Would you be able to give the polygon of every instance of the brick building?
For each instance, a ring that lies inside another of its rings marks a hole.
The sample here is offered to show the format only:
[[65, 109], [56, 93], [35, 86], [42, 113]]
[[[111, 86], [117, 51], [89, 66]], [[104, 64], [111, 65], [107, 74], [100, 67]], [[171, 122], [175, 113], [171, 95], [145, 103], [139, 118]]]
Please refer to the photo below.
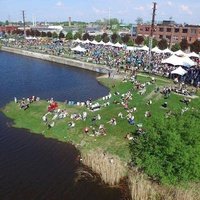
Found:
[[[192, 43], [197, 40], [200, 39], [200, 26], [192, 25], [183, 25], [177, 24], [173, 21], [164, 21], [160, 24], [156, 24], [155, 27], [153, 35], [156, 40], [167, 39], [170, 45], [177, 43], [180, 43], [184, 38], [187, 39], [188, 43]], [[149, 36], [150, 34], [151, 29], [151, 25], [147, 24], [141, 24], [137, 25], [137, 35], [141, 35], [145, 37]]]
[[8, 25], [4, 25], [6, 26], [0, 26], [0, 33], [4, 32], [7, 33], [12, 33], [13, 31], [18, 29], [18, 26]]

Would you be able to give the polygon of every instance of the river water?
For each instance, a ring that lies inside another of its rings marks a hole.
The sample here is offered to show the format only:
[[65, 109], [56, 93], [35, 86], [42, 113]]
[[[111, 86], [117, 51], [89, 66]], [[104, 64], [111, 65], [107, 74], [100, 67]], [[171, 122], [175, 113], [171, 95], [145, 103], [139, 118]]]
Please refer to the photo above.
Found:
[[[52, 139], [47, 139], [40, 135], [32, 134], [25, 130], [21, 129], [16, 129], [11, 127], [11, 121], [0, 112], [0, 200], [83, 200], [98, 200], [112, 200], [124, 199], [122, 191], [118, 188], [110, 188], [101, 182], [100, 178], [92, 172], [86, 167], [82, 165], [76, 160], [78, 153], [74, 146], [56, 141]], [[0, 105], [1, 109], [7, 103], [12, 100], [15, 95], [18, 98], [26, 97], [34, 95], [45, 99], [53, 97], [56, 100], [63, 101], [67, 100], [84, 101], [89, 98], [95, 99], [108, 94], [108, 90], [97, 82], [96, 77], [98, 74], [91, 72], [31, 58], [8, 53], [4, 52], [0, 52]], [[80, 176], [79, 171], [85, 171], [86, 176]]]

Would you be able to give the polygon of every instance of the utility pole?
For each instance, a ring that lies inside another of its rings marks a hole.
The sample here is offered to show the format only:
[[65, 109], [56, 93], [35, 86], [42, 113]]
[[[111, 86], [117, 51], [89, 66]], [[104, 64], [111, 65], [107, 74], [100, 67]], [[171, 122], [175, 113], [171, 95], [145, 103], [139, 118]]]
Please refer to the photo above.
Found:
[[151, 52], [152, 48], [153, 36], [154, 31], [155, 27], [154, 29], [155, 25], [154, 27], [155, 23], [155, 17], [156, 7], [157, 3], [155, 2], [153, 2], [153, 7], [152, 20], [150, 33], [149, 42], [149, 66], [150, 68], [151, 60]]
[[26, 34], [25, 21], [25, 12], [26, 11], [22, 10], [23, 22], [24, 34], [24, 38], [26, 38]]

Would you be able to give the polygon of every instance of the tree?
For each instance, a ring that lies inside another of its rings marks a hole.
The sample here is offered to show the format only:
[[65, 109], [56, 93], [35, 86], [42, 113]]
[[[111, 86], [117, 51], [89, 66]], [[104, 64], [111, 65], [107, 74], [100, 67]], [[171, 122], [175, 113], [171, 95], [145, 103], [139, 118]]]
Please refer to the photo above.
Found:
[[46, 37], [47, 35], [47, 33], [42, 31], [41, 33], [41, 37]]
[[102, 38], [101, 39], [101, 35], [96, 35], [95, 38], [96, 41], [99, 42], [100, 42]]
[[125, 35], [121, 38], [123, 42], [123, 43], [127, 44], [130, 38], [131, 37], [127, 34]]
[[144, 39], [144, 37], [142, 36], [137, 36], [135, 40], [135, 42], [137, 45], [141, 45], [143, 43]]
[[74, 35], [74, 39], [82, 39], [82, 36], [80, 32], [76, 32]]
[[65, 37], [64, 33], [61, 31], [60, 30], [59, 37], [60, 39]]
[[[152, 48], [153, 48], [158, 45], [158, 41], [154, 38], [153, 37], [152, 44]], [[144, 40], [144, 45], [149, 46], [149, 37], [146, 37]]]
[[183, 38], [185, 39], [182, 39], [182, 41], [180, 43], [181, 50], [186, 51], [184, 50], [188, 49], [189, 45], [187, 39]]
[[176, 51], [180, 50], [180, 45], [181, 44], [177, 43], [173, 45], [171, 49], [171, 50], [175, 52]]
[[134, 42], [133, 39], [129, 38], [129, 41], [127, 43], [128, 46], [134, 46]]
[[52, 33], [50, 31], [48, 32], [47, 33], [47, 37], [50, 37], [48, 38], [52, 37]]
[[102, 36], [103, 43], [104, 42], [106, 43], [109, 42], [109, 38], [107, 33], [103, 33]]
[[85, 32], [87, 33], [83, 34], [83, 38], [82, 36], [83, 40], [88, 40], [86, 39], [90, 40], [90, 36], [89, 33]]
[[120, 37], [117, 33], [113, 33], [111, 36], [111, 39], [113, 43], [116, 43], [118, 38]]
[[168, 45], [167, 40], [165, 39], [161, 39], [158, 43], [158, 48], [162, 50], [166, 49]]
[[67, 40], [73, 40], [73, 35], [72, 31], [68, 31], [70, 32], [67, 32], [66, 37]]
[[142, 133], [136, 133], [135, 138], [133, 142], [130, 146], [132, 157], [133, 163], [148, 174], [152, 178], [166, 184], [175, 184], [181, 182], [198, 181], [200, 178], [200, 148], [199, 144], [200, 138], [198, 121], [200, 120], [200, 110], [192, 110], [192, 109], [182, 114], [178, 111], [174, 112], [169, 118], [167, 118], [156, 116], [152, 116], [152, 120], [146, 120], [145, 123], [146, 130]]
[[139, 17], [135, 20], [137, 25], [139, 24], [143, 24], [143, 19], [140, 17]]
[[200, 41], [198, 40], [195, 41], [195, 42], [190, 45], [190, 51], [193, 52], [199, 53], [200, 51]]
[[52, 35], [53, 38], [58, 38], [58, 34], [55, 32], [53, 32]]

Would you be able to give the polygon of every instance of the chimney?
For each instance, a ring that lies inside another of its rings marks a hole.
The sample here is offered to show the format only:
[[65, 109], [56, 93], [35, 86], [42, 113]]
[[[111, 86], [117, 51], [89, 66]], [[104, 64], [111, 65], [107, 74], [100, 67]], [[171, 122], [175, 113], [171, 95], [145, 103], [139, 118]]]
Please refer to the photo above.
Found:
[[70, 28], [71, 25], [71, 17], [69, 17], [69, 19], [68, 24]]

